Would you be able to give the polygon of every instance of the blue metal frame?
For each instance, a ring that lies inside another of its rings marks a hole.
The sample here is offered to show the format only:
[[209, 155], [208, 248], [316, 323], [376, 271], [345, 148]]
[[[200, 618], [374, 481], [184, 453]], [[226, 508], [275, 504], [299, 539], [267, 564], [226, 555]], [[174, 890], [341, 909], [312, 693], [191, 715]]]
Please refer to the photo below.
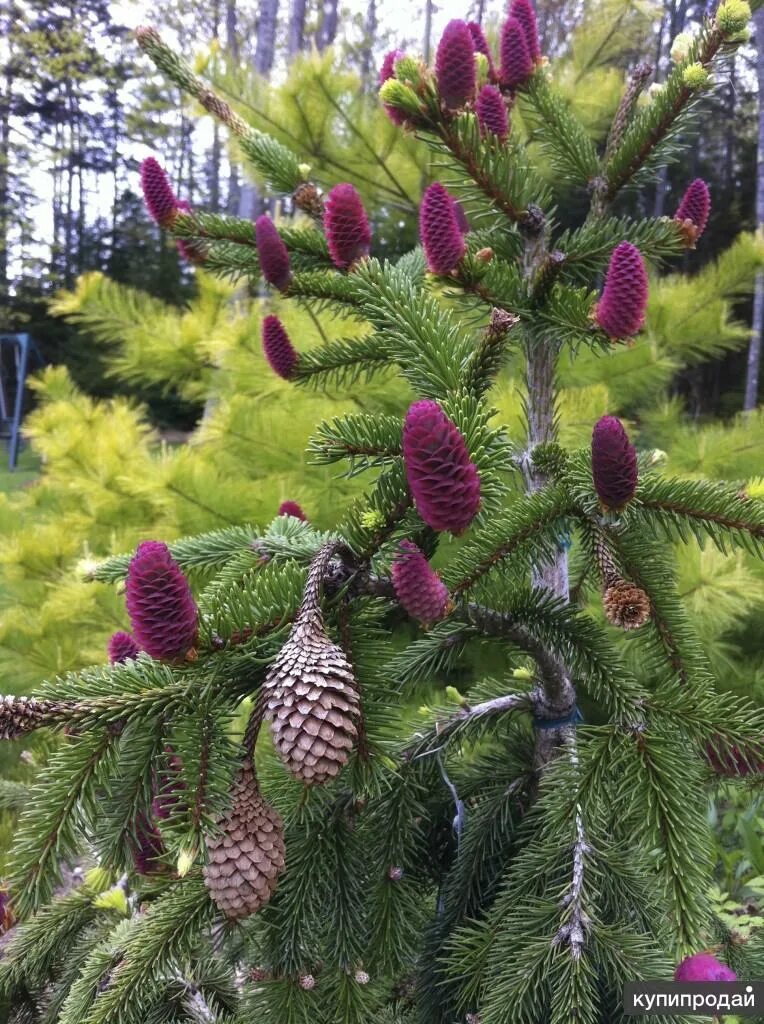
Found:
[[[18, 457], [21, 435], [21, 423], [23, 411], [23, 403], [30, 348], [33, 344], [29, 334], [25, 333], [9, 334], [0, 332], [0, 347], [7, 344], [15, 345], [14, 353], [16, 374], [16, 390], [14, 398], [13, 414], [10, 418], [9, 459], [9, 468], [12, 470], [16, 468]], [[3, 413], [7, 418], [7, 412], [3, 399]]]

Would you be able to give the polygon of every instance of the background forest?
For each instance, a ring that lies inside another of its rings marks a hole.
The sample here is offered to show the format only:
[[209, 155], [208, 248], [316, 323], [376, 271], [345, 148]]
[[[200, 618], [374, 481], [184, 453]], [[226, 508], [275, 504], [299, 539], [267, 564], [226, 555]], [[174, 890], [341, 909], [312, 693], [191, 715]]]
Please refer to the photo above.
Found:
[[[360, 491], [356, 479], [302, 454], [316, 422], [356, 411], [403, 413], [412, 397], [383, 373], [353, 395], [341, 375], [322, 389], [295, 389], [268, 372], [259, 345], [263, 315], [276, 312], [304, 351], [331, 332], [331, 314], [299, 309], [242, 281], [216, 275], [214, 258], [198, 270], [147, 216], [140, 193], [138, 165], [153, 153], [169, 171], [176, 193], [194, 208], [252, 219], [266, 212], [287, 229], [296, 213], [290, 200], [269, 200], [220, 126], [154, 69], [133, 42], [133, 27], [148, 20], [195, 62], [195, 69], [248, 122], [304, 155], [318, 184], [352, 181], [374, 217], [375, 254], [395, 257], [416, 245], [419, 197], [437, 172], [426, 151], [392, 125], [377, 101], [378, 74], [383, 57], [394, 46], [430, 57], [445, 22], [466, 12], [452, 4], [342, 4], [335, 0], [215, 0], [211, 3], [0, 0], [0, 330], [30, 332], [40, 354], [27, 405], [23, 487], [12, 481], [0, 498], [0, 658], [4, 692], [26, 692], [40, 681], [105, 659], [108, 636], [126, 625], [123, 596], [116, 588], [87, 580], [95, 561], [132, 549], [145, 536], [172, 538], [247, 522], [265, 527], [285, 500], [298, 501], [312, 524], [327, 529]], [[750, 501], [764, 500], [764, 420], [757, 377], [764, 320], [764, 117], [764, 14], [760, 8], [750, 40], [734, 53], [724, 84], [699, 102], [704, 129], [688, 160], [661, 171], [655, 188], [625, 198], [617, 212], [638, 217], [672, 215], [689, 179], [703, 177], [711, 189], [712, 213], [702, 244], [652, 281], [645, 331], [610, 360], [579, 354], [575, 374], [562, 372], [562, 442], [586, 446], [595, 419], [612, 412], [627, 422], [639, 451], [677, 476], [734, 480]], [[707, 8], [687, 0], [542, 0], [538, 5], [541, 51], [555, 60], [555, 82], [594, 138], [604, 140], [630, 70], [639, 60], [653, 66], [647, 94], [660, 88]], [[744, 552], [724, 553], [710, 545], [679, 548], [679, 588], [722, 688], [764, 702], [764, 569]], [[719, 785], [708, 810], [716, 835], [717, 885], [710, 897], [729, 926], [748, 935], [764, 923], [764, 818], [758, 794]], [[6, 843], [30, 780], [49, 754], [46, 740], [3, 747], [0, 837]], [[521, 367], [510, 359], [493, 396], [502, 423], [518, 421], [516, 390]], [[505, 4], [478, 0], [468, 13], [495, 40]], [[580, 216], [573, 199], [557, 216], [562, 226]], [[585, 600], [591, 581], [576, 577], [573, 551], [573, 583]]]

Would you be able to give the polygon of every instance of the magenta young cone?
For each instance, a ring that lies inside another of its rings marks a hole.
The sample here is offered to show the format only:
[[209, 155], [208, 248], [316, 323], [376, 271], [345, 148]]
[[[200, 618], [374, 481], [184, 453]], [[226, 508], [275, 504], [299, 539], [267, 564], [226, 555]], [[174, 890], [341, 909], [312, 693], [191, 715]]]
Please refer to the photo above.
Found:
[[151, 218], [161, 227], [168, 227], [172, 222], [177, 212], [179, 204], [166, 173], [157, 160], [153, 157], [148, 157], [141, 162], [140, 169], [140, 178], [145, 204]]
[[613, 339], [626, 339], [636, 334], [643, 326], [648, 297], [648, 276], [642, 255], [639, 248], [624, 240], [613, 251], [605, 279], [604, 289], [595, 310], [595, 321]]
[[502, 27], [500, 45], [500, 56], [501, 60], [500, 73], [501, 84], [509, 88], [515, 88], [525, 82], [533, 72], [534, 63], [528, 45], [525, 29], [521, 22], [515, 17], [509, 17]]
[[[379, 86], [383, 85], [386, 81], [394, 76], [396, 62], [405, 56], [404, 51], [396, 49], [387, 53], [380, 68], [379, 77]], [[400, 110], [388, 104], [384, 104], [384, 108], [388, 116], [393, 123], [397, 125], [403, 125], [406, 120], [405, 114]]]
[[534, 63], [539, 60], [541, 55], [538, 34], [536, 12], [531, 0], [512, 0], [509, 10], [509, 17], [517, 19], [523, 28], [530, 57]]
[[255, 221], [255, 233], [256, 243], [262, 274], [265, 280], [274, 287], [282, 291], [288, 287], [292, 277], [289, 254], [285, 245], [271, 219], [266, 215], [262, 215]]
[[455, 269], [463, 257], [466, 250], [455, 202], [443, 185], [436, 181], [427, 188], [422, 198], [419, 219], [419, 234], [425, 253], [429, 270], [437, 274], [447, 274]]
[[368, 256], [371, 243], [371, 232], [365, 209], [357, 191], [350, 183], [342, 183], [335, 186], [329, 193], [326, 199], [324, 218], [324, 228], [330, 255], [335, 265], [341, 269], [348, 269], [360, 259]]
[[467, 25], [472, 36], [473, 44], [475, 53], [479, 53], [487, 58], [489, 70], [489, 76], [493, 79], [495, 71], [491, 52], [486, 37], [480, 24], [476, 22], [471, 22]]
[[620, 420], [612, 416], [604, 416], [594, 426], [591, 445], [592, 459], [592, 470], [594, 487], [602, 505], [607, 509], [620, 510], [634, 497], [638, 481], [637, 454]]
[[137, 658], [140, 652], [140, 648], [130, 633], [122, 631], [117, 631], [111, 637], [108, 643], [107, 651], [110, 663], [114, 664], [121, 663], [127, 660]]
[[506, 105], [499, 89], [492, 85], [484, 85], [478, 95], [475, 108], [482, 136], [490, 133], [502, 141], [507, 138], [509, 127]]
[[691, 182], [686, 190], [673, 219], [683, 224], [686, 220], [690, 222], [692, 227], [692, 243], [696, 241], [706, 228], [711, 208], [710, 192], [707, 183], [702, 179], [698, 178]]
[[677, 968], [675, 972], [675, 980], [685, 982], [735, 981], [737, 977], [736, 973], [726, 965], [722, 963], [713, 955], [707, 952], [701, 952], [685, 958]]
[[274, 315], [270, 315], [264, 318], [262, 325], [262, 341], [264, 354], [271, 368], [276, 374], [284, 379], [290, 379], [299, 357], [286, 331], [278, 317]]
[[307, 518], [300, 505], [294, 501], [286, 500], [279, 505], [278, 516], [291, 516], [307, 523]]
[[429, 564], [423, 552], [410, 540], [402, 540], [391, 566], [391, 574], [396, 597], [407, 613], [424, 624], [429, 624], [439, 621], [447, 614], [450, 600], [448, 590], [438, 574]]
[[156, 659], [171, 661], [183, 658], [195, 645], [198, 629], [198, 611], [187, 580], [164, 542], [147, 541], [140, 544], [129, 566], [126, 584], [126, 602], [134, 637], [140, 648]]
[[416, 509], [425, 523], [435, 530], [459, 533], [471, 523], [480, 508], [480, 478], [476, 467], [471, 460], [465, 441], [458, 429], [435, 401], [421, 400], [411, 404], [405, 419], [403, 431], [403, 451], [405, 471]]
[[162, 838], [156, 826], [145, 813], [141, 812], [137, 817], [135, 823], [135, 835], [129, 838], [136, 869], [140, 874], [149, 875], [162, 871], [163, 867], [159, 859], [164, 854], [165, 850]]
[[474, 96], [476, 82], [475, 49], [472, 32], [466, 22], [459, 20], [452, 20], [447, 24], [437, 48], [435, 67], [435, 74], [440, 97], [449, 108], [459, 108]]

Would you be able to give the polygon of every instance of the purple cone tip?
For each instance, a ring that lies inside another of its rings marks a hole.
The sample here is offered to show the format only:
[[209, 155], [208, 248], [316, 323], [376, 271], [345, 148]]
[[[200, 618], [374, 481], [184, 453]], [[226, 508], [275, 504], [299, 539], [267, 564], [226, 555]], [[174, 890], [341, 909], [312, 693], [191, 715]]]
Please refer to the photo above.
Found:
[[679, 222], [690, 221], [694, 228], [693, 241], [700, 237], [706, 228], [710, 214], [711, 204], [710, 191], [708, 185], [703, 179], [697, 178], [689, 184], [673, 218]]
[[733, 981], [737, 980], [737, 975], [732, 969], [718, 960], [712, 953], [702, 952], [686, 957], [679, 965], [675, 972], [675, 980], [685, 982], [702, 982]]
[[108, 642], [107, 651], [110, 663], [115, 664], [122, 663], [128, 660], [137, 658], [140, 652], [140, 648], [131, 634], [124, 631], [117, 631], [111, 637]]
[[278, 516], [291, 516], [307, 523], [307, 517], [301, 507], [298, 503], [290, 500], [286, 500], [279, 505]]

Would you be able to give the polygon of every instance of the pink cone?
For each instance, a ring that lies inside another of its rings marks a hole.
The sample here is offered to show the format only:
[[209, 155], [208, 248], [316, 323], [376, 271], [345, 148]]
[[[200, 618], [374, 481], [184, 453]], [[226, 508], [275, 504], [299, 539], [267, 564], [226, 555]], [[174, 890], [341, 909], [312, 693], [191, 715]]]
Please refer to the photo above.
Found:
[[140, 178], [145, 204], [151, 218], [161, 227], [168, 227], [172, 222], [178, 209], [179, 204], [166, 173], [157, 160], [153, 157], [148, 157], [140, 164]]
[[686, 957], [675, 971], [675, 980], [685, 982], [700, 982], [733, 981], [737, 980], [737, 975], [731, 968], [720, 962], [712, 953], [702, 952]]
[[326, 199], [324, 218], [324, 228], [331, 258], [336, 266], [341, 269], [348, 269], [355, 263], [369, 254], [372, 235], [365, 209], [357, 191], [350, 183], [342, 183], [335, 186], [329, 193]]
[[693, 243], [701, 236], [707, 225], [711, 208], [710, 191], [704, 179], [696, 178], [688, 187], [685, 192], [678, 208], [674, 216], [675, 220], [681, 223], [689, 220], [694, 228], [693, 235]]
[[258, 254], [262, 274], [265, 280], [274, 287], [282, 291], [288, 287], [292, 277], [289, 254], [285, 245], [271, 219], [266, 215], [262, 215], [255, 221], [255, 235]]
[[[387, 53], [380, 68], [379, 77], [379, 86], [383, 85], [387, 80], [395, 76], [395, 63], [406, 55], [404, 51], [396, 49]], [[384, 108], [388, 116], [393, 123], [397, 125], [403, 125], [406, 120], [405, 114], [400, 110], [388, 104], [384, 104]]]
[[279, 318], [274, 315], [269, 315], [262, 322], [262, 341], [264, 354], [272, 370], [283, 379], [290, 379], [298, 360], [299, 356]]
[[509, 125], [506, 105], [499, 89], [492, 85], [484, 85], [477, 98], [475, 110], [482, 135], [491, 134], [495, 136], [501, 141], [505, 141], [509, 131]]
[[541, 57], [538, 33], [536, 12], [531, 0], [512, 0], [509, 10], [509, 17], [517, 19], [523, 28], [529, 53], [534, 63]]
[[437, 274], [448, 274], [455, 269], [463, 257], [466, 250], [455, 202], [443, 185], [436, 181], [426, 189], [421, 202], [419, 221], [419, 234], [425, 253], [429, 270]]
[[602, 505], [607, 509], [620, 510], [634, 497], [638, 481], [638, 468], [636, 451], [619, 419], [612, 416], [604, 416], [595, 425], [592, 436], [592, 470], [594, 487]]
[[138, 645], [152, 657], [160, 660], [173, 661], [181, 659], [195, 646], [198, 629], [198, 610], [187, 581], [165, 543], [154, 541], [146, 541], [139, 545], [129, 567], [126, 583], [126, 603], [131, 622], [133, 635]]
[[410, 405], [403, 428], [403, 451], [405, 471], [416, 509], [421, 517], [432, 529], [460, 534], [472, 521], [480, 508], [480, 478], [476, 467], [472, 461], [465, 441], [458, 429], [435, 401], [422, 399]]
[[291, 516], [307, 523], [307, 518], [300, 505], [294, 501], [286, 500], [279, 505], [278, 516]]
[[465, 21], [453, 20], [447, 24], [437, 48], [435, 67], [435, 74], [440, 97], [449, 108], [457, 108], [462, 106], [474, 96], [476, 80], [476, 72], [474, 56], [475, 49], [472, 33]]
[[410, 540], [402, 540], [391, 567], [391, 575], [397, 599], [409, 615], [427, 625], [439, 621], [447, 614], [450, 600], [448, 590], [438, 574], [429, 564], [423, 552]]
[[107, 649], [109, 660], [112, 664], [122, 663], [128, 660], [137, 658], [140, 652], [140, 648], [130, 633], [122, 631], [117, 631], [110, 638]]
[[524, 83], [533, 72], [534, 64], [528, 45], [525, 28], [517, 18], [509, 17], [502, 27], [500, 46], [501, 65], [500, 70], [500, 80], [503, 85], [513, 89]]
[[625, 240], [614, 249], [606, 275], [604, 288], [595, 312], [595, 320], [611, 339], [624, 339], [634, 336], [643, 326], [648, 297], [648, 279], [645, 265], [640, 249]]

